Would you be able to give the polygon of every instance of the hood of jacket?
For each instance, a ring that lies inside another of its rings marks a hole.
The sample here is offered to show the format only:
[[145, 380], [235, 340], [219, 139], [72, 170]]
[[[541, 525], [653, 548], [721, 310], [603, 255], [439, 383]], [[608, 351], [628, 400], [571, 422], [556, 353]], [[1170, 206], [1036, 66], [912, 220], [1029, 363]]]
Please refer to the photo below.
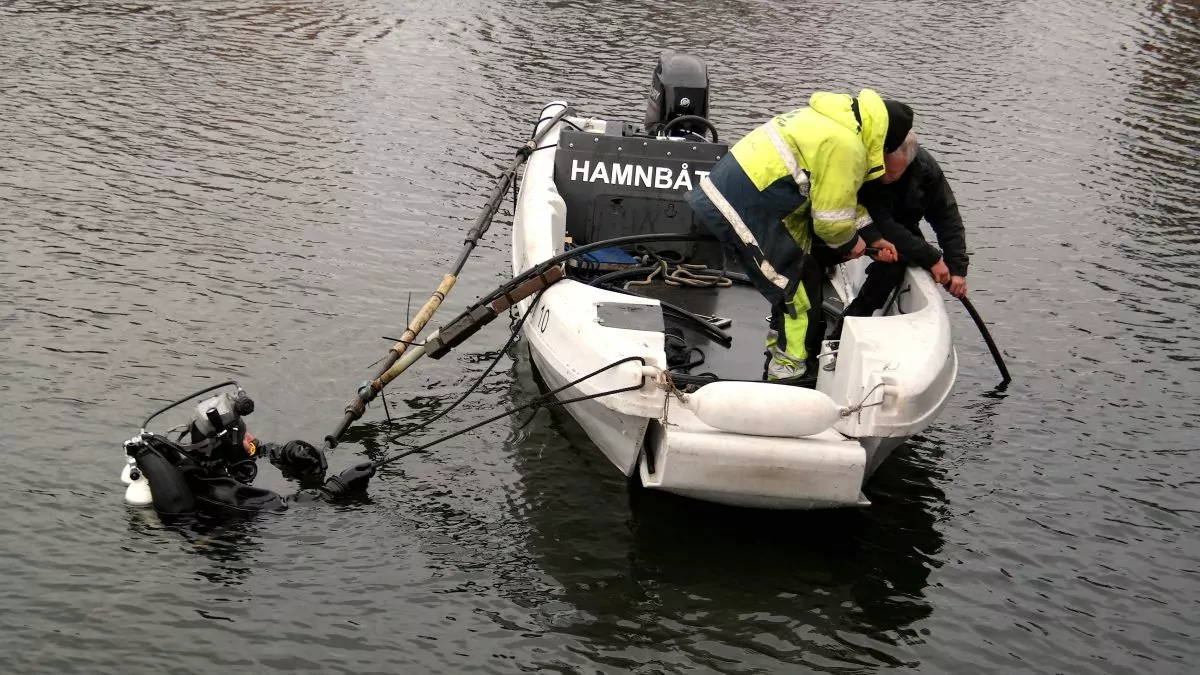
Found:
[[[884, 174], [883, 148], [888, 126], [888, 116], [886, 107], [881, 96], [872, 89], [864, 89], [859, 92], [857, 99], [847, 94], [824, 92], [816, 92], [809, 98], [809, 107], [818, 113], [832, 120], [859, 135], [866, 149], [867, 171], [864, 182], [880, 178]], [[858, 103], [859, 115], [855, 116], [852, 105], [855, 99]]]

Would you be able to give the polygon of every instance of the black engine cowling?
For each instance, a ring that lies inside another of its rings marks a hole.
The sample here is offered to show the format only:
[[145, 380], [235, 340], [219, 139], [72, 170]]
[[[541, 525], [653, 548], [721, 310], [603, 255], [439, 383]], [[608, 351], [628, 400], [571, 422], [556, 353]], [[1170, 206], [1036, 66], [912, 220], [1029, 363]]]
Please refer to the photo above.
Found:
[[[653, 75], [651, 90], [649, 94], [645, 122], [646, 133], [655, 135], [670, 121], [680, 116], [691, 115], [707, 119], [709, 106], [709, 80], [706, 66], [699, 58], [676, 52], [666, 52], [661, 55]], [[671, 129], [673, 134], [683, 135], [686, 131], [702, 135], [707, 127], [697, 122], [682, 122]]]

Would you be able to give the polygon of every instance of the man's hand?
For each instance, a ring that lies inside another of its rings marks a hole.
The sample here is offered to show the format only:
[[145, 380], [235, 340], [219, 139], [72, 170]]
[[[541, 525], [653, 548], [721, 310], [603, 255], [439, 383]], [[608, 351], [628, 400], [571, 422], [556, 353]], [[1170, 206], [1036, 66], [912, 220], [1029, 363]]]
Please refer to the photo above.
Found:
[[955, 297], [961, 299], [966, 297], [967, 293], [967, 286], [965, 277], [961, 276], [951, 276], [949, 282], [946, 286], [949, 293]]
[[870, 244], [872, 248], [878, 249], [878, 253], [870, 257], [876, 261], [886, 263], [893, 263], [898, 261], [898, 254], [897, 250], [893, 244], [887, 240], [881, 238]]
[[942, 258], [939, 259], [929, 270], [935, 282], [941, 285], [945, 286], [949, 284], [951, 280], [951, 276], [947, 266]]
[[852, 250], [845, 256], [845, 260], [852, 260], [862, 256], [865, 253], [866, 245], [861, 237], [856, 237], [856, 242]]

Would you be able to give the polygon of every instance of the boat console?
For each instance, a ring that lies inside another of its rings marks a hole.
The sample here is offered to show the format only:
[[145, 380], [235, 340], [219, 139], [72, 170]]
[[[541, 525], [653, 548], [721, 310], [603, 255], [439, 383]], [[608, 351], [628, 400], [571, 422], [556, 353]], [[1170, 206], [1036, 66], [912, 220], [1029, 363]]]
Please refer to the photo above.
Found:
[[[554, 169], [554, 181], [567, 207], [567, 233], [574, 243], [583, 244], [624, 236], [649, 233], [704, 233], [683, 197], [686, 192], [695, 187], [729, 149], [719, 141], [717, 130], [707, 119], [709, 95], [707, 69], [701, 60], [679, 53], [664, 53], [655, 69], [644, 122], [640, 125], [627, 122], [606, 122], [603, 133], [591, 133], [576, 129], [564, 129], [560, 134]], [[653, 251], [671, 255], [676, 260], [716, 264], [721, 261], [719, 243], [673, 242], [648, 246]]]
[[[684, 198], [729, 150], [709, 119], [709, 81], [705, 64], [692, 56], [671, 52], [662, 55], [654, 71], [643, 122], [589, 120], [563, 127], [558, 138], [553, 170], [554, 184], [566, 207], [566, 233], [571, 245], [582, 245], [626, 236], [657, 233], [708, 234]], [[691, 374], [707, 373], [706, 382], [715, 377], [758, 380], [763, 374], [763, 344], [770, 307], [741, 274], [735, 256], [727, 255], [718, 241], [680, 241], [638, 245], [630, 249], [605, 249], [573, 262], [569, 274], [588, 284], [661, 301], [664, 312], [657, 329], [664, 332], [668, 364], [681, 381]], [[605, 317], [606, 325], [616, 325], [613, 317]]]

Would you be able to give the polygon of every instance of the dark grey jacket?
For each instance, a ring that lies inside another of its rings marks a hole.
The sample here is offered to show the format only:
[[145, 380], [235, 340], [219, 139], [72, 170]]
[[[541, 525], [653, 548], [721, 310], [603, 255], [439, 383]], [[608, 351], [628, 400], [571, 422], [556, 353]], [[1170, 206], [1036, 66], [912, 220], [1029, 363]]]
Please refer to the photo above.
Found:
[[[859, 232], [868, 243], [883, 237], [895, 245], [901, 257], [924, 268], [930, 268], [942, 256], [952, 276], [967, 276], [968, 262], [964, 228], [954, 195], [937, 162], [923, 147], [919, 147], [916, 156], [900, 179], [893, 184], [883, 184], [879, 179], [865, 183], [859, 191], [859, 202], [868, 209], [874, 223]], [[942, 251], [925, 241], [918, 226], [922, 217], [930, 223]]]

